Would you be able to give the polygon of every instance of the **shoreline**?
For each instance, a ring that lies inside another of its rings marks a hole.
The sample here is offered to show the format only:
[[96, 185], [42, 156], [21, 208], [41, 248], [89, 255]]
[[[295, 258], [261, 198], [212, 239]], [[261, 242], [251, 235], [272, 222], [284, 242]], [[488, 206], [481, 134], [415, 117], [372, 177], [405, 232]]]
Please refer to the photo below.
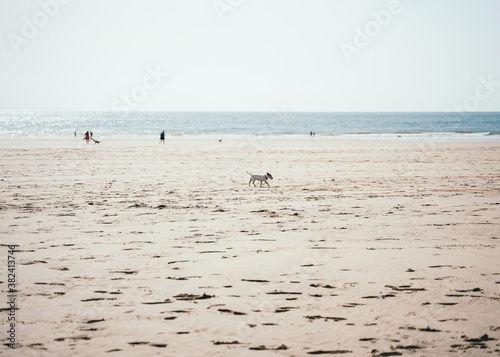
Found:
[[[430, 145], [450, 144], [454, 143], [467, 145], [468, 144], [496, 144], [500, 143], [500, 135], [472, 134], [467, 133], [454, 135], [441, 135], [441, 133], [425, 134], [319, 134], [311, 137], [307, 134], [261, 135], [257, 134], [253, 135], [243, 134], [219, 134], [190, 135], [186, 134], [173, 135], [166, 133], [166, 145], [169, 142], [195, 141], [206, 142], [217, 141], [230, 142], [239, 141], [260, 142], [261, 144], [282, 143], [286, 143], [291, 141], [306, 142], [314, 146], [319, 142], [323, 145], [343, 143], [357, 143], [371, 145], [374, 143], [386, 144], [419, 144]], [[44, 143], [51, 141], [55, 143], [78, 144], [79, 140], [83, 142], [83, 135], [79, 134], [77, 137], [69, 136], [34, 136], [12, 137], [0, 137], [0, 148], [5, 147], [6, 143], [22, 142], [37, 143], [35, 142]], [[159, 133], [158, 135], [126, 136], [103, 136], [93, 135], [98, 140], [100, 140], [102, 145], [128, 142], [144, 144], [148, 142], [153, 143], [159, 140]], [[91, 141], [90, 145], [94, 145]]]

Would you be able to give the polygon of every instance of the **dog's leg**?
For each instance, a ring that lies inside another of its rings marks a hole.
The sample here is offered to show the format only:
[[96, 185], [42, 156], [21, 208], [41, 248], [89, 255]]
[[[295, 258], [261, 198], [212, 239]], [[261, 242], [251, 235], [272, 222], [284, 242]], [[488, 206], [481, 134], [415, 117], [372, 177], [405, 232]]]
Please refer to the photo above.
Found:
[[248, 186], [250, 187], [250, 184], [252, 181], [250, 178]]
[[270, 186], [267, 180], [265, 180], [265, 182], [270, 188]]

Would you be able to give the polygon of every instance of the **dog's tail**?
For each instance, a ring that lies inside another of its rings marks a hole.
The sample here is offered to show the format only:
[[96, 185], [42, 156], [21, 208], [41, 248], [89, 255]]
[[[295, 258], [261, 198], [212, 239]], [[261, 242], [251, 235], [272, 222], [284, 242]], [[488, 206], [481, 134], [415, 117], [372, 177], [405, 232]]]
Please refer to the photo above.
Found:
[[249, 175], [252, 175], [250, 172], [246, 171]]

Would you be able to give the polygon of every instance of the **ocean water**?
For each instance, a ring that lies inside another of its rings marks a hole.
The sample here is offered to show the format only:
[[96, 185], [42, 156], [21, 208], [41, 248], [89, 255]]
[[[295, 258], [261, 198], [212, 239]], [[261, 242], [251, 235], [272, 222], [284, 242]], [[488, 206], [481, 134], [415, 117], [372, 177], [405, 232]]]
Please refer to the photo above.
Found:
[[164, 129], [168, 135], [220, 135], [308, 135], [312, 130], [318, 136], [330, 135], [379, 139], [396, 138], [440, 138], [448, 140], [471, 141], [500, 141], [500, 112], [481, 112], [459, 113], [455, 112], [355, 113], [330, 113], [310, 112], [306, 113], [268, 112], [0, 112], [0, 137], [70, 137], [76, 131], [79, 135], [90, 129], [96, 138], [114, 137], [157, 136]]

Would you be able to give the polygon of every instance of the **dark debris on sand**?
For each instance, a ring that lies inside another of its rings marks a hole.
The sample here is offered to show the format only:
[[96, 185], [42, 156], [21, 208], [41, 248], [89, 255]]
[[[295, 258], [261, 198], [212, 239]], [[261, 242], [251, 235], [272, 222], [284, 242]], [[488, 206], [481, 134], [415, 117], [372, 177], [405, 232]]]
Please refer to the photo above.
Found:
[[264, 345], [262, 345], [255, 347], [251, 347], [248, 349], [253, 350], [286, 350], [289, 348], [286, 345], [282, 344], [281, 346], [274, 348], [269, 348]]
[[327, 354], [343, 354], [352, 353], [352, 351], [348, 350], [319, 350], [315, 351], [311, 351], [306, 353], [312, 355]]
[[317, 315], [313, 316], [303, 316], [307, 319], [312, 320], [323, 319], [326, 321], [331, 320], [335, 321], [339, 321], [346, 320], [346, 318], [338, 317], [328, 317]]
[[208, 295], [204, 293], [202, 295], [188, 294], [180, 294], [173, 297], [177, 299], [178, 300], [186, 300], [190, 301], [193, 300], [198, 300], [209, 299], [215, 297], [212, 295]]
[[236, 340], [234, 341], [227, 342], [223, 341], [212, 341], [214, 345], [229, 345], [240, 344], [240, 342]]
[[466, 342], [468, 342], [468, 344], [459, 344], [451, 345], [451, 348], [461, 350], [466, 350], [471, 348], [475, 348], [486, 349], [489, 347], [486, 343], [486, 342], [494, 340], [498, 340], [497, 339], [489, 337], [486, 333], [480, 337], [476, 338], [470, 338], [465, 335], [461, 336], [462, 339]]

